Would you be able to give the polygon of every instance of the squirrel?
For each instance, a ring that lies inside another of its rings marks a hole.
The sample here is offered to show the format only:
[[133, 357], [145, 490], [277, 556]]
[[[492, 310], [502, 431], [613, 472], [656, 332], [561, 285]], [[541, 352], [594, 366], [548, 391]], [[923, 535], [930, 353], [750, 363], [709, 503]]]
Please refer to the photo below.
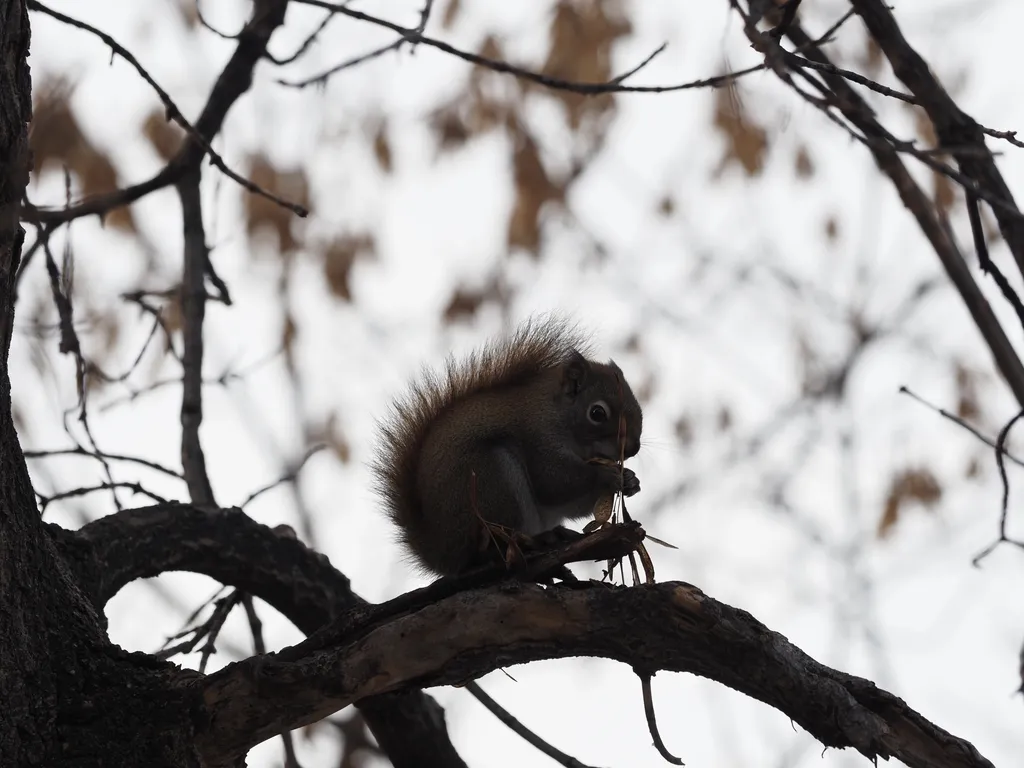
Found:
[[570, 534], [560, 523], [590, 516], [598, 500], [618, 491], [630, 497], [639, 491], [639, 478], [620, 463], [639, 452], [643, 411], [616, 363], [599, 363], [587, 358], [586, 338], [576, 327], [556, 318], [533, 318], [507, 337], [495, 340], [460, 362], [449, 356], [443, 375], [427, 370], [404, 397], [397, 400], [381, 426], [380, 446], [371, 465], [378, 491], [405, 547], [425, 570], [442, 576], [455, 575], [500, 556], [496, 533], [510, 542], [531, 541], [549, 532]]

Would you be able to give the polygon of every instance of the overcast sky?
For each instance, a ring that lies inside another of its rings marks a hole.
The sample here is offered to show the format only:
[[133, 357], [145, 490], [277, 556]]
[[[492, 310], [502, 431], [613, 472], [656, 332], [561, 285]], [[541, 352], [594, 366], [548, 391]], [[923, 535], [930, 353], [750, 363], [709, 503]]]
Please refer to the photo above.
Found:
[[[309, 181], [313, 214], [294, 228], [301, 241], [286, 296], [298, 330], [294, 356], [303, 381], [298, 407], [278, 350], [285, 308], [278, 295], [282, 263], [275, 238], [247, 237], [243, 194], [233, 183], [204, 165], [204, 209], [213, 261], [232, 291], [235, 306], [210, 305], [205, 332], [207, 378], [242, 369], [243, 380], [206, 389], [203, 440], [214, 490], [221, 505], [236, 504], [279, 475], [306, 449], [296, 407], [311, 424], [333, 422], [352, 452], [347, 464], [327, 450], [308, 461], [300, 486], [315, 526], [306, 542], [326, 553], [364, 598], [381, 601], [426, 582], [405, 563], [371, 490], [367, 469], [377, 420], [422, 364], [436, 365], [536, 311], [568, 312], [593, 330], [600, 356], [616, 358], [635, 387], [646, 390], [644, 448], [631, 463], [644, 485], [629, 511], [679, 551], [651, 547], [660, 580], [680, 579], [751, 613], [823, 663], [869, 678], [942, 727], [968, 740], [999, 767], [1013, 765], [1024, 752], [1024, 701], [1014, 692], [1024, 628], [1024, 552], [1001, 547], [976, 569], [970, 561], [997, 533], [1001, 489], [991, 450], [897, 390], [902, 385], [950, 411], [958, 406], [957, 368], [967, 371], [982, 407], [976, 421], [991, 436], [1017, 411], [984, 346], [917, 227], [862, 148], [765, 72], [746, 78], [740, 89], [745, 114], [767, 137], [763, 169], [753, 177], [729, 159], [725, 133], [714, 127], [716, 93], [705, 90], [619, 96], [603, 145], [545, 224], [539, 260], [506, 246], [506, 233], [516, 194], [507, 133], [485, 131], [454, 151], [440, 152], [428, 116], [465, 90], [470, 65], [429, 48], [392, 53], [336, 75], [323, 87], [285, 89], [275, 79], [298, 79], [391, 41], [390, 33], [339, 17], [302, 61], [282, 71], [261, 63], [252, 90], [233, 108], [215, 147], [236, 170], [257, 154], [281, 169], [302, 169]], [[627, 667], [602, 660], [557, 660], [494, 672], [481, 685], [530, 728], [588, 765], [641, 767], [665, 765], [649, 743], [638, 682]], [[905, 33], [968, 112], [990, 128], [1024, 128], [1018, 78], [1024, 7], [1010, 0], [897, 0], [894, 9]], [[653, 685], [665, 742], [691, 766], [859, 766], [863, 757], [828, 751], [768, 706], [702, 679], [662, 672]], [[133, 70], [88, 34], [33, 14], [32, 68], [36, 86], [60, 76], [73, 84], [72, 109], [86, 137], [111, 159], [123, 185], [151, 177], [163, 163], [139, 129], [159, 100]], [[71, 227], [77, 289], [89, 307], [116, 312], [122, 325], [111, 367], [123, 371], [137, 353], [150, 327], [117, 298], [122, 291], [173, 286], [181, 256], [180, 214], [175, 194], [165, 189], [133, 207], [140, 238], [82, 219]], [[627, 71], [664, 42], [666, 49], [630, 83], [675, 84], [758, 63], [727, 3], [647, 0], [624, 5], [634, 30], [614, 47], [614, 72]], [[234, 43], [186, 26], [174, 3], [128, 0], [91, 4], [55, 0], [49, 5], [100, 27], [129, 48], [191, 120], [201, 108]], [[26, 450], [66, 445], [59, 412], [75, 404], [72, 366], [56, 354], [56, 338], [35, 342], [25, 330], [33, 309], [49, 301], [40, 261], [26, 273], [10, 367]], [[104, 388], [93, 399], [93, 428], [102, 447], [179, 465], [179, 386], [166, 386], [126, 404], [124, 388]], [[204, 577], [173, 574], [126, 588], [108, 605], [111, 637], [131, 650], [154, 651], [217, 586]], [[464, 1], [453, 27], [443, 30], [441, 1], [426, 32], [470, 51], [495, 34], [509, 59], [537, 69], [547, 56], [553, 4]], [[549, 762], [499, 723], [463, 690], [431, 691], [445, 707], [454, 744], [470, 766], [545, 765]], [[551, 176], [565, 175], [585, 142], [569, 130], [561, 103], [538, 91], [521, 114]], [[351, 233], [372, 233], [377, 253], [353, 267], [350, 303], [331, 295], [319, 261], [324, 242]], [[855, 361], [842, 400], [806, 403], [807, 369], [830, 371], [850, 355], [854, 315], [887, 331]], [[909, 505], [884, 539], [876, 534], [895, 476], [927, 467], [943, 488], [934, 506]], [[456, 286], [484, 286], [499, 271], [513, 296], [506, 313], [487, 306], [472, 322], [446, 326], [440, 318]], [[99, 468], [82, 461], [30, 462], [34, 484], [43, 493], [100, 481]], [[246, 510], [260, 522], [299, 525], [295, 497], [283, 487], [259, 497]], [[322, 14], [294, 5], [270, 49], [287, 56], [317, 24]], [[46, 519], [74, 527], [113, 510], [109, 496], [47, 508]], [[324, 729], [298, 744], [304, 768], [336, 765], [335, 736]], [[864, 70], [864, 36], [850, 23], [831, 49], [841, 66]], [[246, 2], [204, 2], [206, 20], [229, 34], [244, 22]], [[802, 9], [808, 32], [819, 35], [846, 10], [844, 1], [818, 0]], [[893, 131], [915, 137], [911, 111], [872, 94], [869, 100]], [[388, 1], [353, 6], [413, 26], [419, 3]], [[1018, 194], [1024, 166], [1022, 150], [996, 143], [1005, 179]], [[29, 187], [35, 204], [62, 204], [63, 179], [53, 171]], [[278, 647], [300, 638], [285, 619], [263, 607], [268, 646]], [[135, 385], [176, 376], [177, 365], [153, 355]], [[384, 123], [393, 167], [383, 170], [373, 151], [372, 127]], [[229, 647], [249, 650], [243, 617], [232, 617], [223, 635]], [[250, 766], [280, 765], [279, 740], [253, 750]], [[981, 281], [1015, 344], [1022, 334], [989, 285]], [[152, 490], [184, 500], [183, 485], [146, 476]], [[509, 81], [492, 75], [482, 82], [498, 99], [515, 91]], [[964, 245], [970, 239], [959, 209], [952, 220]], [[689, 446], [677, 438], [683, 418], [694, 436]], [[213, 669], [233, 659], [225, 648]], [[796, 171], [802, 153], [812, 170]]]

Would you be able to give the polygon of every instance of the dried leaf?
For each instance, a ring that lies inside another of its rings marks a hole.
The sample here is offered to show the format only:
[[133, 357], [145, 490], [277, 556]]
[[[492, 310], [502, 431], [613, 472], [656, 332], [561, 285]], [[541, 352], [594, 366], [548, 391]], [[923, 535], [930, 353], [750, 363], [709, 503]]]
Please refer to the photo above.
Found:
[[[625, 14], [622, 0], [563, 0], [558, 5], [551, 25], [549, 54], [540, 72], [546, 76], [575, 82], [596, 83], [608, 82], [615, 76], [611, 68], [611, 50], [617, 40], [632, 33], [632, 26]], [[571, 126], [575, 130], [579, 129], [584, 120], [604, 117], [615, 108], [613, 94], [587, 95], [563, 91], [555, 91], [551, 94], [563, 103]]]
[[[112, 192], [119, 187], [119, 178], [110, 158], [93, 144], [83, 133], [69, 103], [72, 89], [64, 80], [53, 80], [37, 87], [33, 118], [30, 130], [30, 140], [34, 161], [34, 173], [38, 175], [52, 167], [65, 168], [73, 174], [80, 184], [83, 198]], [[105, 223], [133, 234], [136, 230], [130, 207], [122, 206], [111, 210], [104, 218]]]
[[614, 504], [614, 494], [606, 494], [598, 499], [594, 507], [593, 513], [595, 522], [602, 526], [608, 523], [611, 518]]
[[564, 203], [565, 186], [554, 182], [550, 179], [541, 161], [537, 145], [529, 135], [524, 134], [519, 137], [513, 160], [516, 200], [509, 224], [507, 242], [510, 248], [521, 248], [535, 256], [539, 254], [540, 238], [540, 213], [546, 203]]
[[193, 0], [179, 0], [178, 7], [182, 18], [187, 27], [193, 29], [199, 24], [198, 4]]
[[647, 533], [645, 535], [645, 539], [664, 547], [675, 550], [678, 550], [678, 547], [672, 544], [661, 539], [655, 537]]
[[730, 430], [733, 424], [733, 419], [731, 411], [727, 406], [723, 405], [720, 408], [717, 415], [717, 427], [720, 432], [726, 432]]
[[377, 125], [373, 133], [373, 143], [374, 155], [381, 169], [386, 173], [392, 172], [392, 155], [387, 133], [387, 125], [385, 121], [381, 120]]
[[828, 240], [834, 242], [838, 239], [839, 231], [839, 225], [837, 220], [834, 216], [830, 216], [826, 219], [825, 226], [825, 233]]
[[927, 468], [910, 468], [902, 471], [893, 478], [877, 533], [879, 538], [887, 537], [898, 520], [902, 510], [907, 503], [915, 502], [930, 510], [941, 498], [943, 490], [934, 475]]
[[[297, 248], [299, 244], [293, 233], [293, 227], [297, 219], [291, 211], [260, 195], [246, 193], [245, 200], [247, 234], [251, 237], [258, 232], [269, 230], [277, 235], [279, 252], [285, 255]], [[248, 176], [256, 185], [285, 199], [310, 209], [307, 177], [303, 170], [279, 171], [264, 154], [250, 156]]]
[[734, 83], [715, 91], [714, 127], [723, 135], [726, 142], [725, 154], [714, 174], [719, 177], [731, 164], [739, 164], [748, 176], [758, 176], [763, 169], [767, 150], [767, 133], [765, 129], [754, 122], [743, 106], [738, 86]]
[[977, 456], [970, 459], [965, 470], [964, 475], [966, 479], [971, 480], [978, 479], [981, 475], [982, 466]]
[[977, 378], [975, 374], [961, 363], [957, 363], [955, 367], [955, 382], [957, 397], [957, 416], [966, 421], [977, 421], [981, 416], [981, 409], [978, 395]]
[[294, 343], [297, 336], [297, 326], [293, 316], [290, 311], [286, 311], [282, 330], [281, 343], [285, 358], [286, 365], [290, 371], [295, 371], [294, 350]]
[[318, 429], [311, 430], [308, 441], [313, 444], [321, 443], [327, 446], [342, 464], [348, 464], [351, 458], [351, 446], [345, 435], [344, 431], [341, 425], [339, 414], [332, 410], [325, 424]]
[[488, 303], [494, 303], [501, 307], [507, 307], [510, 297], [508, 291], [496, 276], [483, 286], [477, 289], [462, 287], [456, 290], [444, 311], [443, 319], [446, 324], [472, 319], [482, 306]]
[[330, 243], [323, 253], [323, 268], [326, 281], [333, 294], [344, 301], [352, 300], [350, 281], [352, 267], [360, 257], [368, 257], [372, 258], [376, 256], [376, 244], [372, 234], [363, 233], [355, 235], [347, 235], [337, 238]]
[[442, 19], [442, 29], [449, 30], [453, 27], [461, 12], [461, 0], [450, 0], [445, 9]]
[[798, 177], [806, 179], [812, 177], [815, 169], [808, 150], [805, 145], [801, 145], [796, 154], [795, 159], [795, 172]]
[[885, 62], [885, 58], [883, 52], [874, 38], [869, 35], [865, 37], [865, 48], [857, 58], [858, 65], [857, 69], [863, 74], [874, 79], [880, 74]]
[[150, 142], [160, 157], [165, 161], [170, 160], [178, 151], [185, 137], [184, 131], [174, 122], [167, 120], [164, 110], [156, 109], [148, 115], [143, 125], [143, 133]]
[[647, 584], [655, 584], [655, 572], [652, 559], [643, 543], [640, 543], [637, 551], [644, 569]]
[[946, 214], [952, 209], [955, 202], [957, 193], [957, 188], [948, 176], [938, 173], [933, 173], [934, 185], [933, 198], [937, 207]]
[[683, 415], [676, 420], [674, 427], [674, 432], [679, 443], [684, 447], [688, 447], [692, 445], [694, 438], [694, 431], [692, 422], [689, 416]]
[[469, 127], [463, 117], [459, 102], [457, 101], [440, 108], [431, 115], [429, 122], [437, 140], [439, 149], [443, 151], [449, 151], [459, 148], [469, 139], [471, 132]]

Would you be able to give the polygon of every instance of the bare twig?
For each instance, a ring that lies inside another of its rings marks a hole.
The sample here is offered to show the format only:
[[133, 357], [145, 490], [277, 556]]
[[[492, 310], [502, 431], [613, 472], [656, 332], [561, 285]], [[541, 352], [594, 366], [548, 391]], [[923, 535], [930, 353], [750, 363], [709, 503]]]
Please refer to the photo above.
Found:
[[167, 118], [178, 124], [209, 158], [212, 164], [227, 176], [252, 193], [263, 196], [304, 218], [309, 212], [304, 207], [283, 199], [264, 189], [230, 169], [219, 154], [212, 148], [207, 140], [184, 116], [170, 97], [130, 52], [106, 33], [84, 22], [65, 15], [47, 7], [37, 0], [28, 0], [28, 8], [41, 12], [69, 25], [89, 32], [98, 37], [115, 53], [120, 56], [154, 89], [165, 108]]
[[642, 688], [642, 693], [645, 715], [654, 746], [665, 760], [674, 765], [684, 765], [683, 761], [669, 752], [659, 732], [655, 713], [651, 683], [653, 675], [634, 668], [634, 672], [640, 680]]
[[335, 13], [328, 13], [323, 18], [318, 26], [303, 42], [292, 55], [281, 59], [274, 58], [268, 51], [265, 55], [266, 58], [276, 65], [283, 66], [292, 63], [302, 56], [312, 45], [318, 38], [327, 25], [334, 17]]
[[953, 147], [970, 146], [983, 151], [975, 153], [952, 152], [963, 172], [977, 184], [976, 194], [992, 206], [1002, 234], [1020, 270], [1024, 275], [1024, 223], [1013, 197], [984, 141], [984, 131], [974, 119], [962, 111], [938, 80], [930, 67], [905, 38], [888, 5], [880, 0], [851, 0], [851, 4], [888, 60], [896, 77], [908, 87], [930, 118], [940, 145]]
[[981, 129], [987, 135], [1004, 140], [1020, 148], [1024, 148], [1024, 142], [1016, 138], [1018, 131], [1002, 131], [989, 128], [982, 126]]
[[[553, 77], [513, 65], [505, 61], [487, 58], [458, 48], [442, 41], [426, 36], [416, 28], [410, 28], [325, 0], [293, 0], [300, 3], [326, 9], [345, 16], [386, 28], [400, 35], [400, 39], [386, 46], [363, 55], [357, 60], [362, 61], [396, 49], [405, 43], [421, 44], [449, 54], [475, 65], [513, 76], [548, 88], [582, 94], [623, 93], [661, 93], [703, 88], [724, 86], [745, 75], [764, 69], [762, 65], [718, 76], [677, 84], [661, 86], [631, 86], [623, 84], [623, 80], [635, 74], [652, 60], [665, 46], [661, 46], [638, 66], [606, 82], [598, 83], [582, 83]], [[327, 71], [299, 81], [278, 80], [283, 85], [299, 88], [322, 83], [335, 72], [353, 65], [354, 60], [350, 60]]]
[[465, 689], [505, 725], [530, 744], [559, 764], [568, 768], [591, 768], [573, 757], [562, 752], [541, 738], [529, 729], [491, 697], [474, 681], [466, 684]]
[[204, 674], [210, 658], [216, 651], [216, 641], [231, 611], [241, 602], [243, 593], [239, 590], [233, 590], [230, 594], [215, 601], [215, 607], [213, 613], [205, 626], [206, 641], [200, 651], [200, 658], [199, 671]]
[[73, 448], [42, 450], [25, 450], [24, 454], [26, 458], [33, 459], [75, 455], [99, 459], [128, 462], [138, 464], [178, 479], [183, 479], [182, 473], [150, 460], [132, 456], [98, 451], [91, 451], [79, 445]]
[[146, 496], [156, 502], [166, 504], [170, 501], [147, 490], [141, 484], [134, 482], [110, 482], [89, 486], [80, 487], [51, 495], [37, 494], [40, 505], [40, 512], [44, 511], [50, 503], [69, 498], [77, 497], [100, 491], [116, 488], [127, 488], [138, 494]]
[[[904, 204], [913, 215], [941, 261], [949, 277], [960, 294], [991, 351], [998, 367], [1020, 404], [1024, 407], [1024, 367], [987, 301], [977, 285], [951, 233], [943, 224], [928, 196], [909, 173], [899, 156], [899, 151], [885, 139], [890, 135], [878, 122], [870, 108], [844, 78], [824, 70], [820, 75], [834, 93], [834, 103], [846, 119], [859, 128], [867, 146], [881, 171], [891, 179]], [[795, 45], [803, 49], [808, 59], [830, 64], [826, 55], [796, 21], [785, 34]]]
[[321, 450], [325, 448], [327, 444], [318, 444], [313, 446], [305, 453], [297, 464], [283, 475], [274, 481], [252, 492], [239, 506], [244, 509], [248, 504], [261, 495], [285, 483], [294, 482], [297, 478], [302, 469], [311, 457]]
[[58, 224], [91, 214], [102, 215], [114, 208], [131, 203], [151, 192], [174, 184], [207, 156], [213, 165], [250, 192], [265, 197], [303, 217], [309, 213], [305, 208], [278, 197], [232, 171], [210, 146], [210, 141], [219, 132], [229, 108], [251, 85], [253, 67], [262, 57], [271, 33], [283, 22], [286, 0], [271, 0], [257, 4], [254, 16], [238, 36], [238, 45], [214, 86], [206, 105], [194, 125], [188, 122], [170, 98], [129, 52], [109, 36], [92, 26], [52, 10], [35, 0], [29, 0], [29, 7], [63, 22], [94, 34], [131, 65], [155, 89], [169, 116], [185, 130], [190, 139], [158, 174], [149, 180], [133, 186], [88, 199], [61, 209], [44, 209], [31, 206], [23, 207], [22, 215], [27, 221], [44, 224]]
[[996, 460], [1002, 485], [1002, 497], [999, 536], [995, 541], [979, 553], [971, 562], [975, 567], [1002, 543], [1007, 542], [1024, 550], [1024, 541], [1012, 539], [1007, 536], [1007, 528], [1009, 489], [1009, 483], [1006, 471], [1004, 458], [1006, 454], [1005, 445], [1011, 429], [1024, 415], [1024, 409], [1006, 423], [999, 434], [996, 443]]
[[[992, 448], [998, 449], [998, 444], [965, 420], [952, 413], [925, 400], [905, 386], [900, 386], [899, 393], [908, 395], [915, 400], [936, 412], [941, 416], [955, 423], [969, 432], [982, 442]], [[1024, 468], [1024, 461], [1007, 452], [1004, 446], [1003, 453], [1012, 462]]]

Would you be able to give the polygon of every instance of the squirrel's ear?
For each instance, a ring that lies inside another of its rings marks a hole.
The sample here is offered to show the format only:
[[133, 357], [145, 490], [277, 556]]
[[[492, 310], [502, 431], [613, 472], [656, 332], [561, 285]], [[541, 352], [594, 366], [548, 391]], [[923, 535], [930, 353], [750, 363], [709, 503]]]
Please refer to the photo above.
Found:
[[575, 397], [581, 389], [590, 369], [590, 365], [584, 356], [575, 349], [571, 351], [563, 373], [563, 380], [562, 382], [563, 392], [570, 397]]

